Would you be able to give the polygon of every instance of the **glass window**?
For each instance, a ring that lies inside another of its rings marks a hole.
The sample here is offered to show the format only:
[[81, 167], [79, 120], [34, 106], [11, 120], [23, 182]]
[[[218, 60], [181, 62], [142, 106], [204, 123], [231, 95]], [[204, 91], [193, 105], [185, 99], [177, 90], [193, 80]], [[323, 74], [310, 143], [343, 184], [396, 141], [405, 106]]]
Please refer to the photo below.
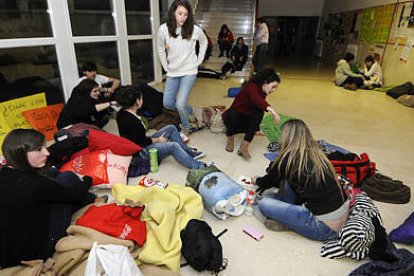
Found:
[[111, 0], [68, 0], [71, 22], [72, 32], [74, 36], [85, 36], [108, 35], [115, 35], [114, 20], [112, 14]]
[[153, 57], [152, 40], [148, 39], [149, 40], [137, 40], [129, 41], [129, 48], [131, 69], [132, 81], [135, 84], [143, 82], [150, 82], [154, 80], [154, 70]]
[[151, 34], [151, 23], [150, 4], [150, 0], [137, 1], [135, 0], [125, 0], [126, 15], [127, 25], [127, 29], [128, 35], [140, 35]]
[[26, 47], [18, 48], [0, 49], [0, 101], [4, 101], [38, 93], [45, 91], [48, 105], [52, 104], [64, 102], [63, 91], [57, 61], [56, 54], [54, 46], [38, 46], [36, 47]]
[[49, 37], [52, 36], [52, 30], [48, 11], [47, 0], [32, 0], [28, 1], [10, 0], [0, 0], [0, 39], [13, 38], [45, 37]]
[[[118, 62], [117, 46], [116, 42], [99, 42], [95, 43], [85, 43], [75, 44], [75, 49], [78, 67], [80, 69], [86, 61], [95, 63], [97, 67], [97, 73], [109, 77], [120, 79], [119, 60]], [[80, 77], [82, 75], [80, 70], [79, 69]]]
[[164, 23], [168, 19], [169, 1], [167, 0], [159, 0], [159, 9], [160, 23]]

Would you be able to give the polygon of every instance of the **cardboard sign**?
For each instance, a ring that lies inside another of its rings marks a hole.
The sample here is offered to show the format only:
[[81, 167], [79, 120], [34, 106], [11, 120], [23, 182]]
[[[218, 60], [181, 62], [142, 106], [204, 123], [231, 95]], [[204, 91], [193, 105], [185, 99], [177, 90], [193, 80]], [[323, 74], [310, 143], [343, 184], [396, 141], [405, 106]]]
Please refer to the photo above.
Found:
[[[2, 144], [5, 137], [11, 130], [18, 128], [32, 128], [23, 116], [22, 112], [36, 108], [43, 107], [47, 105], [46, 98], [44, 93], [41, 93], [33, 95], [24, 97], [0, 103], [0, 145]], [[1, 147], [0, 152], [1, 154]]]
[[44, 134], [47, 141], [53, 140], [54, 133], [58, 131], [57, 126], [56, 126], [59, 115], [63, 108], [64, 104], [63, 103], [57, 104], [39, 108], [34, 109], [22, 112], [24, 117], [31, 126], [34, 129]]

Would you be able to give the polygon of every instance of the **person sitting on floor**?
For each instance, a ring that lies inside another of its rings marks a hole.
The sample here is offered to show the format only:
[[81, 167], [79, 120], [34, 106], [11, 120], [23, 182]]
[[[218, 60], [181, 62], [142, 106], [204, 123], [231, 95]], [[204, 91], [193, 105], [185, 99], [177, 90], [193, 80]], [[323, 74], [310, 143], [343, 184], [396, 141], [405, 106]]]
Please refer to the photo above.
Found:
[[[191, 169], [205, 168], [206, 164], [197, 160], [198, 159], [204, 156], [204, 153], [193, 148], [188, 147], [183, 141], [176, 127], [172, 125], [168, 125], [162, 128], [151, 136], [146, 136], [146, 128], [140, 116], [137, 115], [137, 111], [141, 108], [143, 101], [142, 92], [139, 87], [127, 87], [119, 89], [115, 94], [115, 98], [122, 108], [117, 114], [116, 120], [118, 125], [119, 132], [121, 136], [137, 144], [147, 151], [153, 148], [157, 149], [158, 158], [161, 160], [171, 155], [173, 156], [175, 160], [185, 167]], [[134, 163], [134, 158], [140, 158], [140, 155], [134, 155], [131, 163]]]
[[86, 79], [78, 84], [73, 90], [71, 95], [59, 116], [57, 123], [57, 128], [60, 129], [74, 124], [81, 123], [91, 124], [101, 128], [110, 120], [104, 115], [108, 115], [108, 108], [117, 105], [116, 101], [99, 102], [99, 95], [104, 92], [94, 80]]
[[226, 24], [223, 24], [220, 29], [219, 34], [218, 32], [217, 42], [219, 46], [220, 52], [219, 57], [222, 57], [225, 50], [227, 58], [228, 57], [230, 57], [230, 51], [234, 42], [234, 36]]
[[268, 174], [255, 180], [255, 184], [259, 187], [256, 192], [260, 193], [272, 187], [279, 187], [279, 192], [262, 198], [258, 203], [259, 209], [266, 218], [265, 225], [272, 230], [279, 231], [290, 229], [310, 239], [323, 241], [336, 238], [339, 231], [348, 219], [349, 213], [349, 201], [340, 183], [334, 168], [313, 138], [309, 129], [303, 121], [298, 119], [293, 119], [284, 123], [281, 128], [282, 132], [280, 154], [268, 169]]
[[88, 79], [93, 80], [98, 83], [99, 87], [104, 88], [104, 93], [105, 97], [109, 98], [121, 84], [120, 80], [116, 78], [110, 77], [105, 76], [97, 73], [97, 67], [95, 63], [88, 61], [83, 64], [81, 71], [82, 71], [82, 76], [79, 80], [80, 83], [83, 79]]
[[3, 142], [2, 149], [6, 162], [5, 166], [0, 169], [0, 192], [2, 196], [0, 203], [0, 216], [1, 220], [0, 233], [0, 269], [18, 265], [23, 261], [38, 260], [45, 260], [53, 255], [57, 241], [65, 236], [67, 227], [71, 224], [72, 214], [80, 208], [95, 201], [95, 195], [87, 192], [92, 182], [91, 178], [84, 178], [83, 182], [74, 172], [65, 172], [61, 173], [47, 166], [48, 152], [44, 135], [34, 129], [15, 129], [8, 133]]
[[361, 74], [354, 73], [351, 69], [351, 64], [355, 60], [355, 56], [351, 53], [346, 53], [344, 59], [339, 60], [335, 72], [335, 83], [336, 85], [344, 87], [345, 89], [352, 90], [354, 91], [363, 86], [364, 82], [363, 83], [364, 78], [365, 77]]
[[378, 88], [382, 86], [382, 71], [381, 67], [377, 61], [375, 60], [373, 56], [369, 55], [365, 58], [364, 69], [363, 68], [364, 83], [364, 88], [367, 89], [371, 89]]
[[234, 70], [237, 71], [241, 71], [243, 68], [247, 60], [248, 56], [248, 51], [249, 53], [248, 47], [244, 42], [244, 41], [243, 37], [238, 37], [235, 44], [232, 49], [230, 53], [231, 58], [234, 65]]
[[248, 148], [255, 135], [256, 131], [258, 131], [265, 111], [270, 112], [273, 116], [276, 124], [280, 121], [280, 117], [266, 100], [267, 96], [274, 91], [281, 81], [280, 76], [272, 69], [266, 69], [254, 75], [241, 89], [235, 98], [231, 106], [223, 114], [223, 120], [226, 127], [227, 144], [225, 148], [227, 152], [232, 152], [234, 149], [234, 135], [238, 133], [245, 133], [244, 139], [241, 143], [240, 147], [236, 153], [247, 160], [251, 158]]

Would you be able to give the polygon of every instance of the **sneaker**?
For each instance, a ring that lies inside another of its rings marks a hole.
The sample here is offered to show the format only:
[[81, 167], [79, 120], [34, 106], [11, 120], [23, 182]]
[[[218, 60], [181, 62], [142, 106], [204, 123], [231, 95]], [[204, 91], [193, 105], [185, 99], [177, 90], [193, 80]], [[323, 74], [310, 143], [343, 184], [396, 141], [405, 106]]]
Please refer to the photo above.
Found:
[[192, 152], [191, 155], [193, 158], [193, 159], [197, 160], [203, 157], [204, 155], [205, 157], [205, 153], [201, 151], [199, 151], [195, 148], [191, 148]]

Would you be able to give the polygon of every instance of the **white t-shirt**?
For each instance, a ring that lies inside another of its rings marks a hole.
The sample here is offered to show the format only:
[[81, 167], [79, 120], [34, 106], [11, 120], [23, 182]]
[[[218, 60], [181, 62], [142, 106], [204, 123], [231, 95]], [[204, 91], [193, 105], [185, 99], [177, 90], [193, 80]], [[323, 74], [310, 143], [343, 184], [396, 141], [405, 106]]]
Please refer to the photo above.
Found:
[[[191, 39], [183, 39], [181, 35], [181, 27], [177, 28], [176, 34], [180, 34], [176, 38], [170, 37], [167, 26], [165, 22], [159, 28], [157, 45], [160, 61], [164, 69], [167, 73], [167, 76], [176, 77], [190, 75], [194, 75], [198, 73], [198, 67], [203, 61], [208, 42], [206, 37], [201, 28], [195, 25]], [[199, 55], [197, 56], [195, 51], [196, 41], [199, 41], [200, 47]]]
[[[95, 79], [95, 83], [96, 81], [101, 88], [102, 86], [102, 85], [109, 82], [109, 77], [103, 75], [97, 74]], [[80, 78], [78, 83], [79, 83], [83, 80], [86, 79], [86, 76], [84, 76]]]

